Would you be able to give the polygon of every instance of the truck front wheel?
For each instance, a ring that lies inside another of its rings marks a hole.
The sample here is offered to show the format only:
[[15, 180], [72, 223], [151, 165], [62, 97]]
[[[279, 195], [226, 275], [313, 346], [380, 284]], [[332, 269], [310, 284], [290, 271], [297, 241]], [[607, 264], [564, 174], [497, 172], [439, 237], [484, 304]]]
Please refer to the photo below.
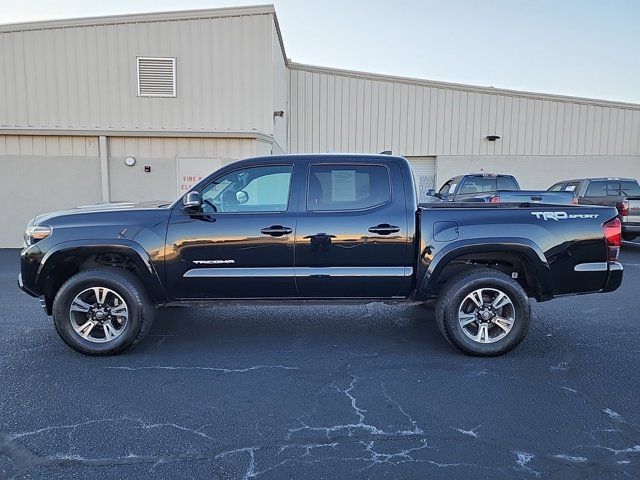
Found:
[[65, 282], [56, 295], [53, 306], [53, 315], [55, 327], [62, 340], [70, 347], [86, 355], [105, 355], [116, 354], [130, 347], [142, 339], [149, 330], [153, 320], [154, 309], [140, 281], [135, 275], [115, 267], [106, 267], [97, 269], [83, 271], [75, 275]]
[[436, 306], [436, 318], [439, 329], [450, 344], [467, 354], [478, 356], [494, 356], [504, 354], [518, 345], [522, 340], [530, 327], [531, 315], [529, 300], [523, 288], [514, 280], [502, 272], [486, 268], [474, 268], [461, 273], [448, 281], [442, 290]]

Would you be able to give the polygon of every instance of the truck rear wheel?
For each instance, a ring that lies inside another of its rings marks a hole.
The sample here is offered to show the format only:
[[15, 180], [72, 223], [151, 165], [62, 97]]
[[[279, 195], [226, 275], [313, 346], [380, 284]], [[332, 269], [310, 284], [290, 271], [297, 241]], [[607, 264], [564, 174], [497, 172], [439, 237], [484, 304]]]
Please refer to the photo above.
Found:
[[118, 353], [132, 346], [143, 338], [151, 327], [154, 311], [153, 306], [138, 278], [126, 271], [113, 267], [107, 267], [79, 272], [65, 282], [56, 295], [53, 306], [53, 317], [56, 330], [66, 344], [77, 351], [86, 355], [109, 355]]
[[514, 280], [504, 273], [486, 268], [476, 268], [463, 272], [449, 280], [442, 290], [436, 306], [436, 319], [439, 329], [450, 344], [467, 354], [478, 356], [494, 356], [503, 354], [514, 348], [522, 341], [530, 326], [531, 316], [529, 299], [521, 286]]

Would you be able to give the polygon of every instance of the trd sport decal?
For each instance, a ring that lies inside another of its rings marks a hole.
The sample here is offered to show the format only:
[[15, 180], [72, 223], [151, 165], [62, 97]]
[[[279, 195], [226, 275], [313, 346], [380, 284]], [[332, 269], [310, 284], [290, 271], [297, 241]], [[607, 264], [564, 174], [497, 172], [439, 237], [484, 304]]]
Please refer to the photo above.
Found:
[[542, 219], [546, 221], [548, 220], [552, 220], [556, 221], [570, 219], [593, 219], [598, 218], [599, 214], [567, 214], [567, 212], [561, 211], [557, 211], [555, 212], [531, 212], [532, 215], [536, 216], [537, 219]]

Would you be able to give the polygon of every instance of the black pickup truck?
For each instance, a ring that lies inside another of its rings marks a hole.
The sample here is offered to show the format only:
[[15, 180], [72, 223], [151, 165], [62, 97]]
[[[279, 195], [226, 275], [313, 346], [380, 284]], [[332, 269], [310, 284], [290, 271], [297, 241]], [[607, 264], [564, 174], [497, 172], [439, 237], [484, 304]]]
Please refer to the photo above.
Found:
[[117, 353], [136, 343], [149, 331], [156, 306], [229, 301], [281, 301], [420, 302], [436, 300], [436, 320], [447, 341], [465, 353], [487, 356], [507, 352], [522, 340], [531, 323], [529, 298], [543, 301], [564, 295], [614, 291], [622, 282], [623, 270], [617, 259], [620, 242], [620, 224], [615, 207], [560, 206], [477, 203], [417, 205], [414, 181], [406, 158], [383, 155], [325, 155], [268, 156], [235, 162], [215, 172], [174, 203], [120, 204], [100, 205], [41, 215], [28, 222], [21, 259], [20, 288], [41, 299], [46, 313], [53, 316], [56, 330], [68, 345], [85, 354], [101, 355]]

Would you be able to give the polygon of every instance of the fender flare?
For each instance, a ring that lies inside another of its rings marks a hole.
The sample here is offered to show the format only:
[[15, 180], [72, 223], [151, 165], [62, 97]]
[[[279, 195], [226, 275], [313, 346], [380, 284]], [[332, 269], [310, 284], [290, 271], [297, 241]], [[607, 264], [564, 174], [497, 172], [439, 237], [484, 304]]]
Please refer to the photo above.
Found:
[[531, 271], [536, 282], [537, 298], [548, 298], [553, 295], [553, 287], [551, 270], [548, 260], [538, 245], [529, 239], [516, 237], [510, 238], [501, 237], [499, 238], [484, 238], [480, 241], [476, 239], [455, 241], [447, 244], [434, 255], [427, 266], [423, 260], [424, 251], [421, 255], [420, 261], [421, 269], [421, 277], [418, 282], [419, 288], [419, 296], [423, 298], [429, 296], [433, 290], [440, 274], [451, 261], [461, 256], [476, 253], [490, 253], [495, 252], [515, 254], [521, 257]]
[[111, 239], [88, 239], [63, 242], [55, 245], [46, 252], [42, 259], [36, 275], [35, 283], [40, 290], [44, 292], [44, 284], [49, 273], [53, 268], [57, 259], [78, 254], [97, 254], [107, 251], [125, 254], [135, 263], [141, 275], [141, 279], [155, 303], [160, 303], [168, 298], [159, 274], [145, 249], [138, 243], [128, 239]]

